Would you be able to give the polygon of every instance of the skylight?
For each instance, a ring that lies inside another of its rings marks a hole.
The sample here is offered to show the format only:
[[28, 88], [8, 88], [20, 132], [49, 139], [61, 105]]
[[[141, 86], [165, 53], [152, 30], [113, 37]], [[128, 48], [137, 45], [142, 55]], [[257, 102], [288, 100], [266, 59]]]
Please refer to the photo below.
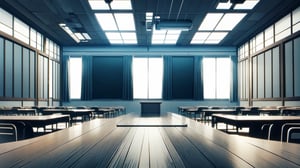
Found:
[[244, 3], [240, 4], [236, 4], [234, 8], [236, 10], [250, 10], [254, 8], [256, 6], [259, 1], [260, 0], [246, 0]]

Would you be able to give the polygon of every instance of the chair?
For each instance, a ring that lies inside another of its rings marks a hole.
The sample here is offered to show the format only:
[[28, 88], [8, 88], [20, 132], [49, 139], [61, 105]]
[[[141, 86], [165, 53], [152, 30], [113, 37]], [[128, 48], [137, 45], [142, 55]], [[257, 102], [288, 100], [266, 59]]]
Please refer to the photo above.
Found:
[[0, 123], [0, 143], [15, 141], [19, 140], [18, 139], [17, 128], [14, 124], [10, 123]]
[[[295, 133], [295, 131], [299, 133], [300, 131], [300, 130], [297, 129], [298, 128], [300, 129], [300, 123], [286, 123], [282, 125], [281, 129], [281, 133], [280, 140], [281, 142], [286, 141], [288, 141], [290, 139], [290, 135], [294, 133]], [[300, 138], [296, 138], [299, 139], [300, 139]]]
[[[293, 142], [294, 143], [300, 143], [300, 135], [299, 137], [300, 131], [300, 127], [290, 127], [287, 132], [287, 143]], [[293, 136], [294, 135], [296, 136]]]

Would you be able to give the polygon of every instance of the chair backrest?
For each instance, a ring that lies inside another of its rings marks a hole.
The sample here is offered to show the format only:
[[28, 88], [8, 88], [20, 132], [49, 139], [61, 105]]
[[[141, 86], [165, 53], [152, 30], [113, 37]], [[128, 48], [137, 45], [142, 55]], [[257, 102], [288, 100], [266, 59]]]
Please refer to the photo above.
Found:
[[287, 143], [293, 142], [294, 143], [300, 143], [300, 127], [291, 127], [288, 129], [287, 136]]
[[17, 141], [18, 139], [17, 128], [14, 124], [10, 123], [0, 123], [0, 141], [1, 143], [6, 142]]

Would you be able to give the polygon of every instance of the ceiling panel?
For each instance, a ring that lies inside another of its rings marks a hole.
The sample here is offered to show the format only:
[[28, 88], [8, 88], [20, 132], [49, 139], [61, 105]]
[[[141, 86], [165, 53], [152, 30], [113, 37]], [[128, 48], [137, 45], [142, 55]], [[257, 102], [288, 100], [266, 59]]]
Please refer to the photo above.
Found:
[[[193, 45], [191, 41], [207, 13], [226, 13], [243, 12], [248, 13], [237, 26], [231, 31], [229, 31], [225, 38], [217, 45], [224, 46], [236, 46], [241, 44], [255, 34], [260, 32], [295, 8], [299, 6], [300, 1], [292, 0], [260, 0], [253, 10], [217, 10], [216, 7], [219, 1], [217, 0], [131, 0], [133, 10], [129, 11], [133, 13], [136, 27], [135, 31], [138, 43], [133, 45], [146, 46], [151, 46], [152, 31], [146, 31], [145, 20], [145, 12], [153, 12], [153, 16], [160, 16], [160, 20], [170, 20], [174, 21], [185, 20], [191, 20], [193, 25], [190, 31], [182, 32], [176, 44], [171, 45], [184, 46]], [[98, 11], [93, 11], [89, 5], [88, 0], [0, 0], [0, 6], [22, 19], [36, 29], [50, 37], [51, 39], [64, 46], [75, 45], [109, 46], [115, 44], [110, 44], [104, 32], [99, 25], [94, 14], [97, 12], [111, 13], [116, 12], [123, 12], [114, 10]], [[71, 24], [77, 29], [86, 31], [91, 36], [92, 40], [84, 43], [77, 43], [60, 28], [58, 24], [63, 22]], [[118, 3], [118, 0], [113, 0], [112, 3]]]

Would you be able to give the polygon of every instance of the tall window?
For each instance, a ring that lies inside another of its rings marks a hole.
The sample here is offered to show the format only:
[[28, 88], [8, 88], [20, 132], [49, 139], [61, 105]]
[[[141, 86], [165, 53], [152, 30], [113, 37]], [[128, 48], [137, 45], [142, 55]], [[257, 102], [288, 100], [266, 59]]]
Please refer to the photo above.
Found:
[[204, 58], [203, 61], [203, 72], [204, 92], [204, 99], [229, 99], [230, 97], [230, 78], [231, 80], [230, 71], [230, 58]]
[[134, 99], [161, 99], [162, 97], [162, 90], [163, 68], [163, 61], [161, 57], [148, 58], [142, 57], [137, 57], [133, 58], [133, 95]]
[[69, 80], [70, 90], [70, 98], [73, 99], [80, 99], [81, 97], [81, 83], [82, 65], [82, 59], [80, 58], [70, 58], [69, 71], [69, 76], [70, 82]]

